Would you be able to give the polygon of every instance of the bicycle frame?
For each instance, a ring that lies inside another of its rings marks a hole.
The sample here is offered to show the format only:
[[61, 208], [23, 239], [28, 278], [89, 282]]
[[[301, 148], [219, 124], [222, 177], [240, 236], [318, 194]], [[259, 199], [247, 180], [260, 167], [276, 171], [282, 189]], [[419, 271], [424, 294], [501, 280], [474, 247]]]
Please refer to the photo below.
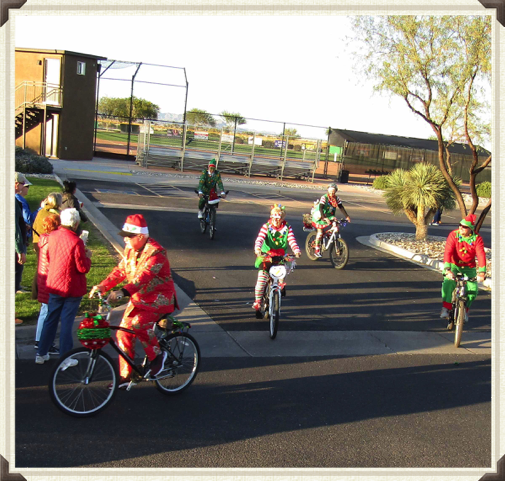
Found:
[[343, 219], [341, 220], [335, 220], [332, 226], [323, 233], [322, 244], [322, 251], [325, 251], [329, 249], [331, 245], [335, 242], [337, 238], [341, 238], [340, 231], [340, 226], [344, 226], [348, 223]]

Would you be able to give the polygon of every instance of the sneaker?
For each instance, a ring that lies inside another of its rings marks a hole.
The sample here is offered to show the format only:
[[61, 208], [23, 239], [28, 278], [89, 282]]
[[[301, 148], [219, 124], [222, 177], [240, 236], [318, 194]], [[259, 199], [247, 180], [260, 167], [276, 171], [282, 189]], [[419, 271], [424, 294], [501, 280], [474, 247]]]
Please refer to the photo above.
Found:
[[252, 306], [252, 308], [256, 310], [257, 311], [259, 311], [261, 308], [261, 302], [259, 301], [255, 301]]
[[450, 314], [449, 310], [445, 307], [443, 307], [440, 314], [440, 319], [449, 319], [450, 315]]
[[61, 370], [64, 371], [68, 368], [70, 367], [74, 367], [79, 364], [77, 359], [69, 358], [67, 358], [61, 365]]
[[19, 288], [21, 289], [16, 290], [16, 294], [22, 294], [29, 293], [32, 291], [25, 289], [27, 288], [21, 287]]
[[48, 354], [41, 356], [37, 354], [36, 356], [35, 363], [38, 364], [44, 364], [44, 362], [49, 360], [50, 359], [50, 355]]
[[168, 355], [166, 351], [164, 351], [160, 354], [151, 362], [149, 374], [151, 379], [153, 379], [163, 370], [164, 364], [166, 360]]
[[198, 219], [203, 219], [203, 214], [204, 214], [202, 210], [199, 210], [198, 213]]
[[321, 250], [315, 250], [314, 252], [314, 256], [320, 258], [322, 257], [322, 255], [320, 251]]
[[48, 354], [53, 355], [59, 355], [60, 353], [59, 349], [57, 348], [54, 345], [50, 347], [48, 351]]

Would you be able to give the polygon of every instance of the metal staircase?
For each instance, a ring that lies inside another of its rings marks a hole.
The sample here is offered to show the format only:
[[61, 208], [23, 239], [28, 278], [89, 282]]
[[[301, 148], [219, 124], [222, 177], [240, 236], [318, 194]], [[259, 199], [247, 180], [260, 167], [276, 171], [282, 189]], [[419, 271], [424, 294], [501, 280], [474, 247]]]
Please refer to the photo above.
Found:
[[[26, 145], [26, 133], [37, 126], [42, 124], [45, 126], [46, 121], [49, 120], [54, 112], [60, 112], [62, 108], [62, 88], [57, 85], [50, 84], [43, 82], [25, 81], [18, 85], [15, 90], [15, 135], [16, 139], [23, 137], [23, 149]], [[45, 128], [42, 128], [42, 133], [40, 150], [43, 154], [45, 147]]]

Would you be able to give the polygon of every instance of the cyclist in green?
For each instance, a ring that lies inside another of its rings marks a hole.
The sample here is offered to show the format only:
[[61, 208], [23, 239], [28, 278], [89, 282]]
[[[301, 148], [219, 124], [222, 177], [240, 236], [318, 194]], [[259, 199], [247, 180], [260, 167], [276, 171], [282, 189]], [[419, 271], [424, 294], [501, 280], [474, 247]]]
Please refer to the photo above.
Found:
[[444, 279], [442, 285], [442, 297], [443, 305], [440, 316], [441, 319], [448, 319], [452, 308], [452, 294], [456, 286], [455, 273], [461, 273], [470, 278], [478, 277], [476, 282], [467, 282], [467, 302], [465, 316], [465, 322], [468, 322], [468, 311], [476, 297], [478, 292], [478, 282], [484, 282], [486, 274], [486, 256], [482, 237], [474, 232], [476, 219], [475, 214], [470, 214], [459, 222], [458, 229], [451, 232], [448, 237], [446, 243], [444, 257]]
[[203, 219], [203, 211], [205, 204], [205, 200], [202, 196], [209, 195], [208, 204], [219, 204], [219, 197], [216, 191], [216, 186], [221, 190], [220, 197], [224, 199], [226, 198], [220, 172], [216, 168], [216, 160], [213, 159], [209, 162], [208, 169], [203, 171], [200, 177], [198, 188], [199, 199], [198, 210], [198, 218]]
[[312, 210], [312, 224], [317, 230], [314, 254], [317, 257], [321, 257], [321, 245], [323, 234], [323, 229], [331, 224], [335, 219], [336, 208], [338, 207], [342, 213], [346, 218], [347, 222], [352, 222], [344, 207], [340, 199], [336, 194], [338, 188], [335, 183], [328, 184], [328, 193], [323, 195], [318, 202], [318, 203]]

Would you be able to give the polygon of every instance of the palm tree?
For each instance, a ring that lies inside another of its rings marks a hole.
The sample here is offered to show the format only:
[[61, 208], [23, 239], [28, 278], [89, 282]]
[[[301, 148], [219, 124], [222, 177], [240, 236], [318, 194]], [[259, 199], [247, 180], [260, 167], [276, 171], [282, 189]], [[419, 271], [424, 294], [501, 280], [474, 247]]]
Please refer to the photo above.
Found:
[[[399, 168], [389, 174], [384, 197], [388, 206], [392, 211], [394, 215], [400, 215], [404, 212], [407, 217], [416, 227], [416, 240], [424, 240], [428, 233], [428, 225], [439, 207], [449, 210], [456, 207], [456, 199], [454, 193], [441, 172], [436, 166], [420, 162], [408, 171]], [[458, 186], [462, 182], [458, 179], [453, 179]]]

